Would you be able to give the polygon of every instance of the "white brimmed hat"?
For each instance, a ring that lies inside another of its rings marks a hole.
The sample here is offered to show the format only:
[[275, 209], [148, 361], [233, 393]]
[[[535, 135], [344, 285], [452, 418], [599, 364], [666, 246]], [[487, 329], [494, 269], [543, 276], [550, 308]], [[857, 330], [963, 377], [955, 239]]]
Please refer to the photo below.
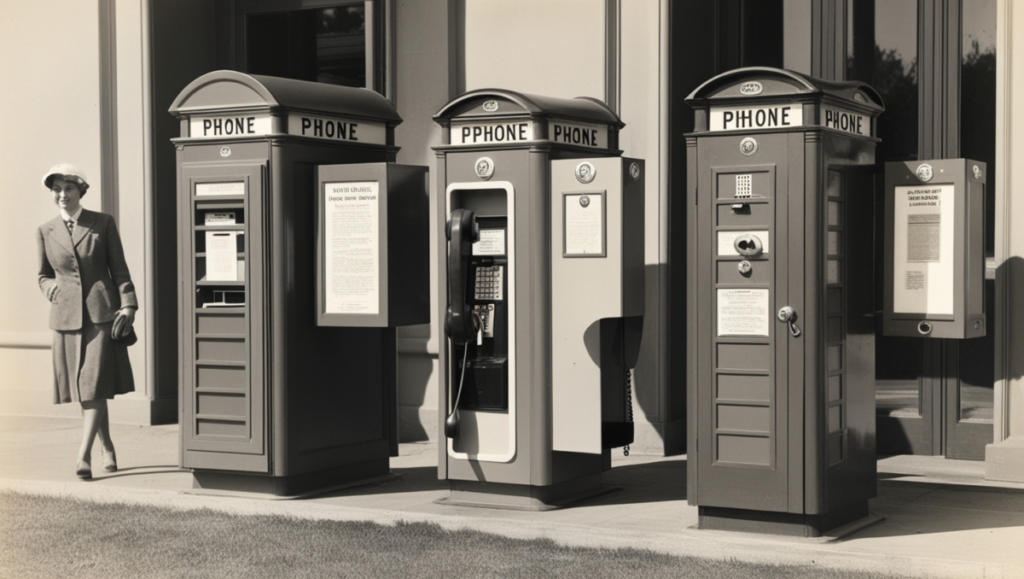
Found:
[[72, 164], [66, 163], [62, 163], [53, 166], [43, 177], [43, 184], [49, 190], [52, 186], [53, 180], [57, 178], [76, 182], [84, 194], [85, 190], [89, 187], [87, 179], [83, 171]]

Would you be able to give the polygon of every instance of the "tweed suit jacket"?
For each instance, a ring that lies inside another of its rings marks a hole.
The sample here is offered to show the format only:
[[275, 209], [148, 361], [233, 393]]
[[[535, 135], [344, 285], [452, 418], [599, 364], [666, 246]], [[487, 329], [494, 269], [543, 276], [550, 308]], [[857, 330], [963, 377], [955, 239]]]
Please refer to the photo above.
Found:
[[112, 322], [121, 307], [138, 307], [135, 291], [125, 259], [122, 244], [113, 219], [110, 215], [83, 209], [75, 226], [73, 235], [69, 234], [66, 224], [59, 215], [38, 228], [39, 285], [44, 297], [55, 284], [58, 290], [52, 300], [49, 322], [50, 330], [80, 330], [83, 325], [83, 308], [92, 323]]

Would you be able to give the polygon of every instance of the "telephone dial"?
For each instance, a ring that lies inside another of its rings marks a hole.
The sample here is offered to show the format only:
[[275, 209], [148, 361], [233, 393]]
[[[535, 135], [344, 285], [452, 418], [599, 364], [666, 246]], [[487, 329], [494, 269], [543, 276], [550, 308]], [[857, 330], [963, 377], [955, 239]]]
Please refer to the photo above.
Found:
[[[446, 235], [449, 242], [448, 269], [448, 304], [444, 328], [452, 346], [452, 362], [459, 358], [458, 348], [462, 350], [458, 372], [450, 372], [449, 400], [454, 400], [445, 423], [445, 435], [449, 438], [458, 438], [460, 431], [459, 408], [465, 410], [502, 412], [508, 409], [507, 365], [508, 361], [507, 278], [506, 273], [508, 264], [505, 239], [507, 219], [503, 217], [477, 217], [471, 209], [459, 208], [452, 211], [446, 226]], [[486, 233], [489, 241], [486, 247], [474, 253], [474, 244], [480, 241], [482, 231]]]

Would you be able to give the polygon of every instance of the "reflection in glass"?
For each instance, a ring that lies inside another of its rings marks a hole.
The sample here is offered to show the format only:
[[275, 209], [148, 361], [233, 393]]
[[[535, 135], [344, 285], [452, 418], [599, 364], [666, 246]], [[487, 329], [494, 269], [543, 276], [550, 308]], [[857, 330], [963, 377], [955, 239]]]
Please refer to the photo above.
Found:
[[365, 5], [361, 3], [295, 11], [250, 14], [246, 16], [245, 42], [247, 72], [294, 79], [357, 87], [366, 87], [366, 36]]
[[[878, 90], [886, 107], [878, 122], [878, 135], [882, 139], [876, 151], [877, 172], [882, 172], [886, 162], [916, 159], [918, 155], [917, 0], [851, 0], [848, 5], [848, 22], [847, 79], [866, 82]], [[878, 414], [894, 416], [917, 417], [921, 415], [920, 369], [921, 339], [886, 337], [881, 332], [881, 317], [877, 316], [876, 336], [876, 408]], [[875, 302], [880, 310], [882, 305], [883, 255], [884, 242], [882, 228], [877, 228], [875, 264], [876, 293]], [[876, 222], [883, 222], [881, 204], [877, 203]]]

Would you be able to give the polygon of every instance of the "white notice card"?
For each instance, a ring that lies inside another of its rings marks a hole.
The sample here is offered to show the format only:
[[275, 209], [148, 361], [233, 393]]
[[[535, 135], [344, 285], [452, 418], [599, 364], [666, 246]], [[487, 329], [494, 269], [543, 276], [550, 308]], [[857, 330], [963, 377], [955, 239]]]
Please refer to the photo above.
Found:
[[603, 193], [591, 193], [587, 194], [564, 194], [564, 256], [604, 256], [605, 229], [603, 199]]
[[893, 215], [894, 223], [893, 262], [894, 266], [893, 289], [893, 312], [898, 313], [944, 314], [953, 315], [954, 257], [954, 186], [950, 185], [895, 186]]
[[768, 336], [771, 317], [769, 309], [769, 289], [717, 289], [717, 336]]
[[237, 248], [237, 231], [206, 231], [206, 281], [239, 281], [239, 274]]
[[326, 183], [324, 191], [323, 237], [324, 299], [324, 313], [345, 314], [379, 314], [380, 290], [379, 268], [380, 262], [379, 237], [379, 184], [375, 182], [346, 182], [342, 183]]

